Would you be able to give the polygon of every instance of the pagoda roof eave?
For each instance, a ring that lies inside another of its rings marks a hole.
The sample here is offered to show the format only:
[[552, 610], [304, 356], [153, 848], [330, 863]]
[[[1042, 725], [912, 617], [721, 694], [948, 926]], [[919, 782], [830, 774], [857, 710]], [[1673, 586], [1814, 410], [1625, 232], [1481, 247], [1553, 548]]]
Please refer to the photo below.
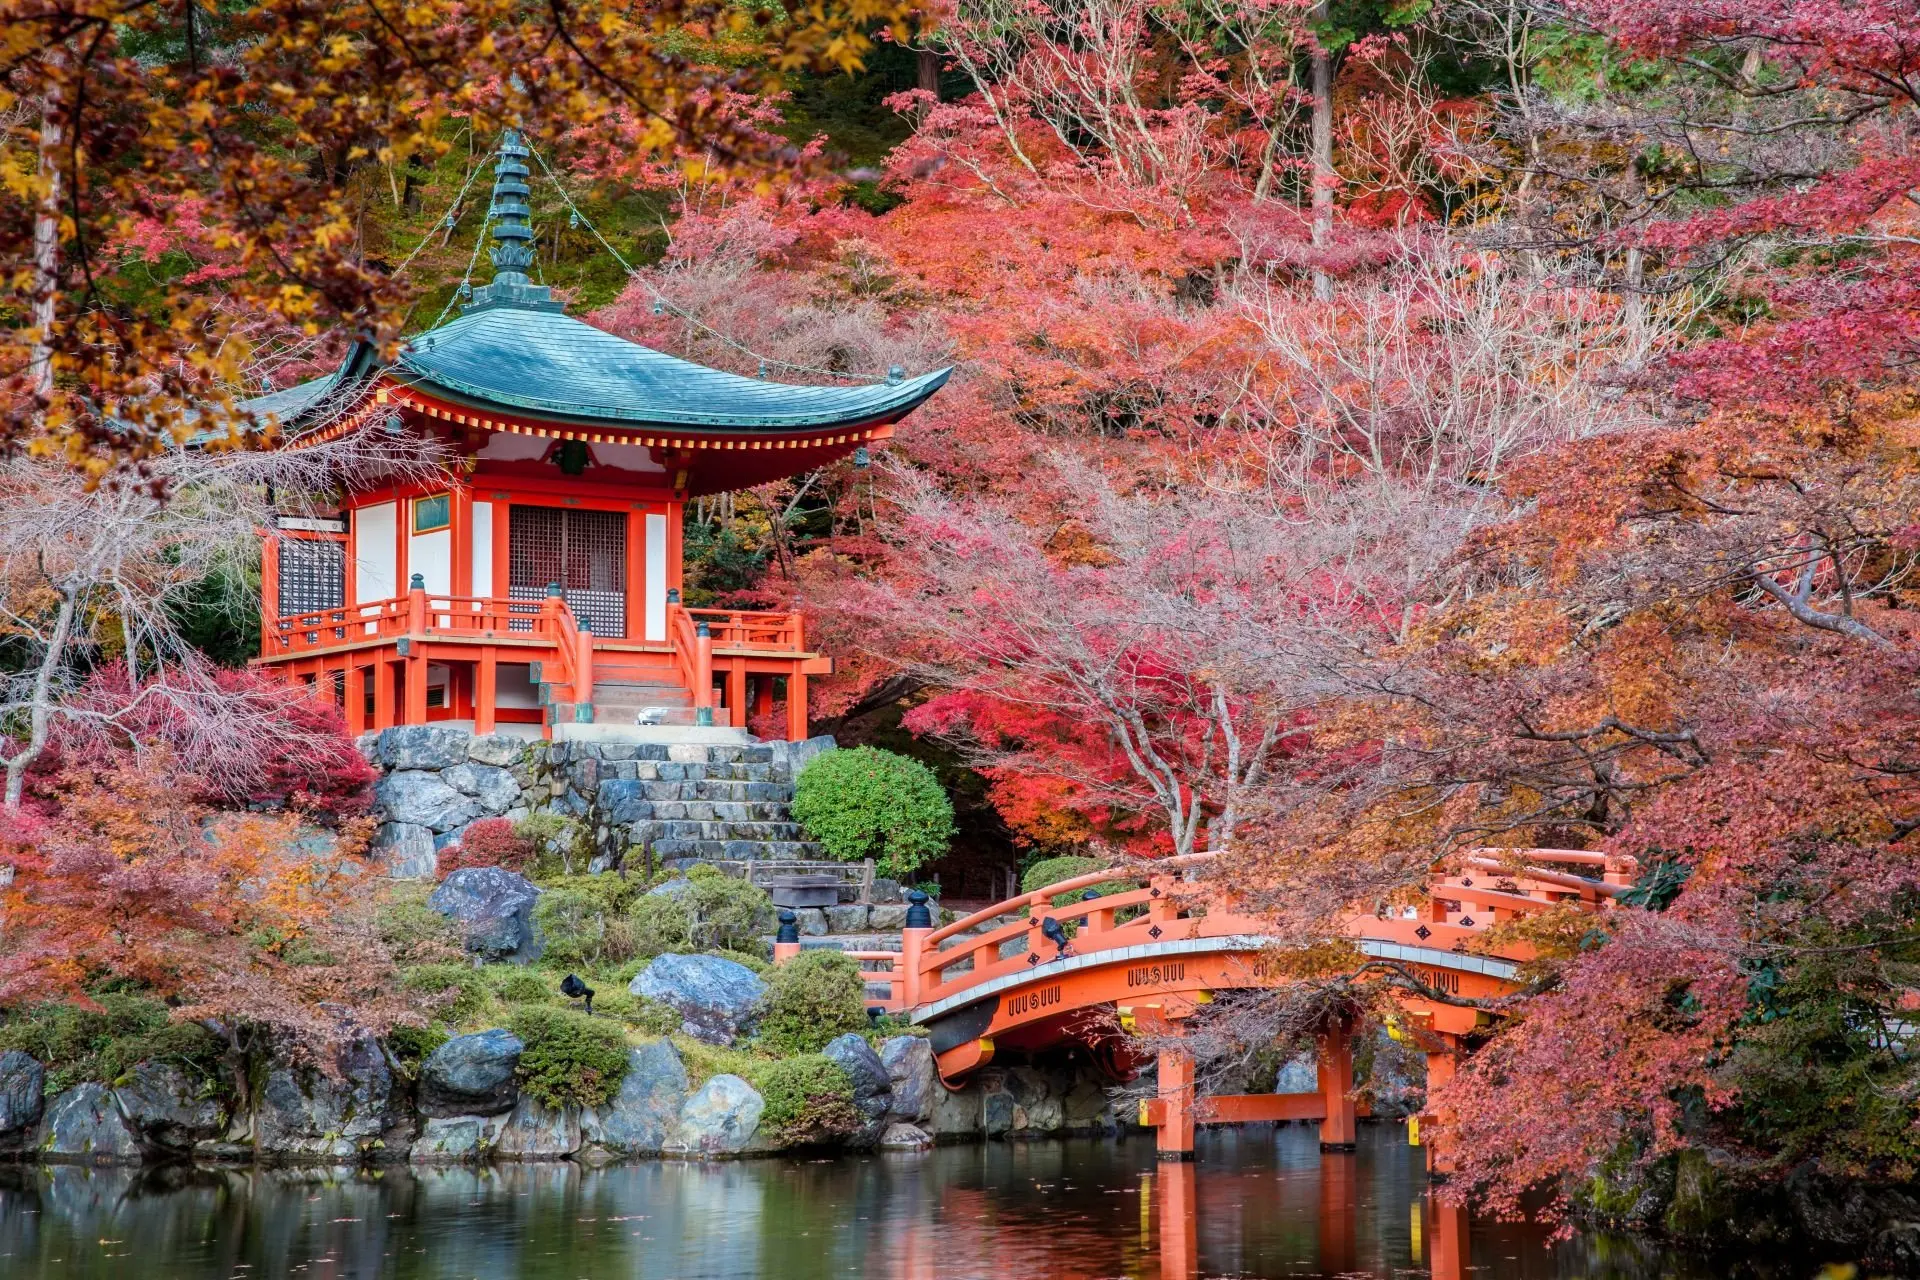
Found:
[[[530, 418], [560, 426], [627, 432], [661, 430], [695, 434], [738, 434], [770, 437], [850, 428], [881, 422], [895, 422], [929, 399], [952, 376], [950, 367], [898, 383], [856, 389], [878, 393], [838, 404], [830, 411], [742, 414], [692, 410], [668, 411], [641, 405], [628, 412], [614, 412], [615, 406], [587, 405], [546, 396], [504, 393], [440, 373], [427, 375], [397, 366], [386, 373], [388, 382], [482, 412], [491, 410], [523, 419]], [[807, 391], [813, 388], [792, 385], [792, 391]]]

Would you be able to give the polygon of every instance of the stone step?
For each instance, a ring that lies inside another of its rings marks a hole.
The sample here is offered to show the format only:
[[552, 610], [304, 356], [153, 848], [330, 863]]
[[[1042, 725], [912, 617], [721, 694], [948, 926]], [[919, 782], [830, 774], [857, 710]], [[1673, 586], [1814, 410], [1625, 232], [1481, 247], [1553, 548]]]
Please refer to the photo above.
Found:
[[[754, 802], [672, 801], [647, 801], [625, 800], [611, 806], [602, 806], [606, 820], [616, 825], [644, 822], [716, 822], [732, 824], [789, 824], [789, 802], [777, 800]], [[784, 833], [772, 838], [787, 838]]]
[[[785, 765], [686, 765], [675, 762], [643, 761], [596, 762], [592, 776], [596, 779], [619, 778], [647, 783], [692, 784], [762, 788], [769, 786], [785, 789], [789, 795], [782, 797], [755, 789], [735, 798], [759, 800], [790, 797], [791, 783]], [[578, 765], [567, 768], [582, 770], [571, 774], [577, 785], [585, 786], [588, 774]]]
[[[790, 783], [768, 781], [714, 780], [677, 781], [636, 779], [637, 798], [651, 804], [668, 803], [703, 802], [721, 804], [766, 803], [791, 804], [793, 789]], [[623, 799], [632, 798], [633, 788], [619, 788]]]
[[630, 823], [629, 840], [636, 844], [649, 837], [657, 841], [665, 839], [733, 842], [738, 841], [795, 842], [804, 840], [804, 831], [798, 824], [787, 821], [755, 819], [734, 821], [682, 818], [678, 819], [643, 819]]
[[652, 853], [671, 870], [682, 871], [700, 862], [714, 860], [777, 861], [810, 861], [825, 860], [824, 847], [816, 843], [697, 840], [655, 840]]
[[755, 740], [738, 730], [726, 730], [711, 740], [609, 742], [583, 746], [579, 752], [563, 743], [550, 748], [549, 757], [553, 764], [562, 765], [584, 759], [712, 764], [776, 764], [775, 748]]

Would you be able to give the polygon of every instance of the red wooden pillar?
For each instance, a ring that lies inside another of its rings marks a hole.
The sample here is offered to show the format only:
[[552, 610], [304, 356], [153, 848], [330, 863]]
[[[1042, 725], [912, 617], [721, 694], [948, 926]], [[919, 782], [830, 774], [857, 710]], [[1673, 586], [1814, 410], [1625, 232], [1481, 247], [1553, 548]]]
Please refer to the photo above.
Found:
[[383, 652], [369, 668], [369, 678], [374, 679], [375, 695], [374, 728], [382, 730], [394, 726], [396, 702], [394, 686], [399, 664], [388, 660]]
[[1320, 1145], [1322, 1151], [1351, 1151], [1355, 1148], [1356, 1130], [1355, 1106], [1352, 1096], [1352, 1054], [1348, 1028], [1343, 1025], [1329, 1030], [1320, 1036], [1318, 1058], [1318, 1084], [1326, 1109], [1326, 1117], [1321, 1126]]
[[1457, 1071], [1459, 1046], [1456, 1038], [1443, 1036], [1443, 1047], [1426, 1055], [1427, 1076], [1426, 1087], [1428, 1101], [1426, 1111], [1419, 1119], [1420, 1143], [1426, 1149], [1427, 1165], [1430, 1175], [1442, 1180], [1456, 1167], [1444, 1133], [1432, 1124], [1432, 1099], [1435, 1091], [1453, 1079]]
[[1196, 1172], [1190, 1160], [1162, 1165], [1154, 1175], [1153, 1186], [1158, 1198], [1159, 1259], [1161, 1280], [1191, 1280], [1199, 1274], [1197, 1239]]
[[753, 715], [757, 718], [769, 716], [773, 712], [774, 698], [774, 676], [762, 674], [754, 678]]
[[693, 701], [696, 714], [696, 724], [713, 725], [713, 641], [708, 623], [700, 622], [696, 624]]
[[808, 735], [808, 709], [807, 676], [795, 668], [787, 677], [787, 740], [795, 742], [804, 741]]
[[261, 537], [261, 588], [262, 652], [271, 649], [276, 630], [274, 624], [279, 612], [278, 589], [279, 563], [277, 538], [264, 532]]
[[494, 733], [496, 726], [497, 686], [497, 649], [490, 644], [482, 648], [480, 658], [476, 668], [474, 717], [476, 734]]
[[404, 701], [405, 713], [404, 723], [411, 725], [427, 724], [427, 662], [424, 654], [409, 654], [404, 661], [405, 679]]
[[[1182, 1048], [1168, 1048], [1157, 1055], [1158, 1098], [1164, 1107], [1164, 1118], [1157, 1130], [1157, 1154], [1160, 1161], [1189, 1161], [1193, 1159], [1195, 1127], [1194, 1112], [1194, 1063], [1192, 1055]], [[1181, 1034], [1183, 1029], [1172, 1023], [1172, 1034]]]
[[473, 549], [472, 490], [464, 485], [456, 485], [451, 489], [449, 502], [450, 572], [449, 595], [485, 596], [488, 590], [473, 582]]
[[744, 659], [735, 657], [729, 661], [726, 691], [726, 700], [728, 715], [728, 723], [734, 727], [744, 728], [747, 724], [747, 700], [746, 689], [747, 679]]
[[350, 656], [342, 677], [344, 702], [343, 711], [348, 732], [357, 735], [367, 730], [366, 689], [367, 667], [356, 665]]

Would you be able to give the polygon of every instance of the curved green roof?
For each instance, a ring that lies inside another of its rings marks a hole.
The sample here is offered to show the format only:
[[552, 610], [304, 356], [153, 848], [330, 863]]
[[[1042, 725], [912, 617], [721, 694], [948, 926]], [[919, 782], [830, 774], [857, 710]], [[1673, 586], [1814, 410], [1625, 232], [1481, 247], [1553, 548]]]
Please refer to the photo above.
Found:
[[458, 399], [572, 419], [696, 428], [794, 430], [891, 419], [911, 410], [947, 382], [950, 368], [900, 382], [851, 386], [815, 386], [778, 383], [722, 372], [629, 342], [558, 311], [497, 305], [475, 309], [410, 341], [388, 374], [430, 391], [442, 388]]

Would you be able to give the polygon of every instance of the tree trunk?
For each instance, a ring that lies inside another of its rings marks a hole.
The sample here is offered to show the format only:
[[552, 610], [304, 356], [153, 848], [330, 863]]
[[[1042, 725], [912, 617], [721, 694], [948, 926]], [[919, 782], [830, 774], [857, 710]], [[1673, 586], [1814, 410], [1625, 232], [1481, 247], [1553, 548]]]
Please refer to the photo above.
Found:
[[937, 100], [940, 90], [940, 58], [938, 53], [931, 49], [918, 49], [916, 69], [917, 77], [916, 88], [932, 93]]
[[59, 609], [39, 668], [35, 676], [29, 712], [29, 738], [23, 749], [7, 761], [4, 808], [18, 810], [23, 794], [25, 773], [44, 751], [49, 734], [52, 705], [52, 686], [54, 674], [59, 670], [71, 631], [75, 608], [75, 593], [70, 589], [61, 587]]
[[[1333, 217], [1332, 106], [1333, 69], [1332, 57], [1317, 33], [1311, 59], [1312, 241], [1314, 249], [1324, 251], [1330, 245]], [[1323, 267], [1316, 266], [1313, 275], [1314, 296], [1321, 302], [1331, 301], [1333, 296], [1332, 278]], [[1322, 0], [1312, 11], [1312, 20], [1322, 31], [1329, 16], [1329, 0]]]
[[46, 56], [50, 73], [42, 111], [38, 155], [38, 173], [42, 186], [35, 217], [33, 244], [33, 284], [30, 321], [34, 334], [29, 360], [31, 393], [36, 400], [35, 430], [44, 429], [46, 414], [51, 405], [54, 382], [53, 351], [60, 264], [60, 215], [63, 185], [59, 154], [66, 134], [60, 115], [61, 99], [60, 71], [64, 65], [63, 53], [56, 48]]

